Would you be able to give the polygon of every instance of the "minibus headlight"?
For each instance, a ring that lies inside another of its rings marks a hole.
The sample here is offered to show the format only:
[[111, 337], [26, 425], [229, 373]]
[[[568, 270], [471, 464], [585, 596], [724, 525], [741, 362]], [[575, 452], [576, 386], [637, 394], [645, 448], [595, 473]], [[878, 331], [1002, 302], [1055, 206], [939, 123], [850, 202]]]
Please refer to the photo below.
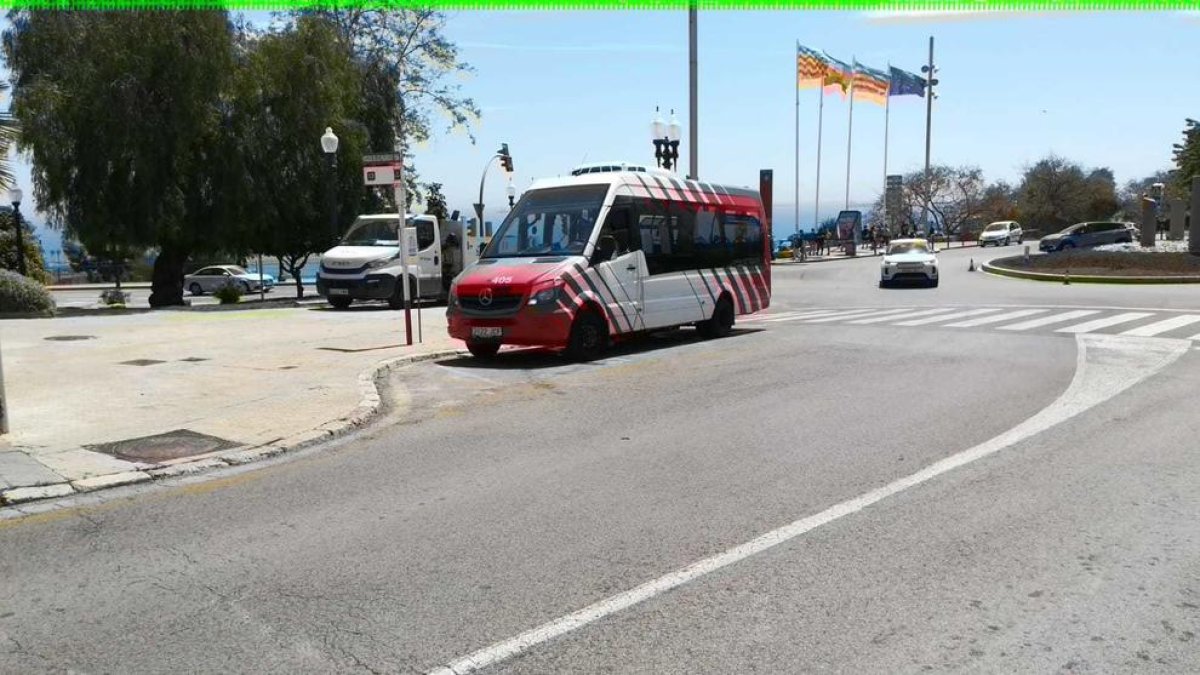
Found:
[[562, 287], [562, 282], [555, 282], [553, 285], [547, 286], [537, 290], [532, 294], [528, 303], [530, 306], [547, 308], [552, 306], [561, 297]]

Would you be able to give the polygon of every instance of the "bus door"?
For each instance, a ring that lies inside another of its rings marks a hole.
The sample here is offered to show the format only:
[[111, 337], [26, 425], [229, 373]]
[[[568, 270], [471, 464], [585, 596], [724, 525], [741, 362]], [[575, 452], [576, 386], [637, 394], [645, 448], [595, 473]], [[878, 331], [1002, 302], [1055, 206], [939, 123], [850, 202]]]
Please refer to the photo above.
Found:
[[637, 249], [632, 224], [632, 211], [626, 206], [614, 206], [609, 212], [598, 236], [591, 263], [596, 274], [589, 277], [600, 277], [597, 292], [603, 298], [616, 331], [624, 333], [643, 330], [645, 326], [643, 318], [643, 280], [646, 275], [646, 265], [644, 255]]

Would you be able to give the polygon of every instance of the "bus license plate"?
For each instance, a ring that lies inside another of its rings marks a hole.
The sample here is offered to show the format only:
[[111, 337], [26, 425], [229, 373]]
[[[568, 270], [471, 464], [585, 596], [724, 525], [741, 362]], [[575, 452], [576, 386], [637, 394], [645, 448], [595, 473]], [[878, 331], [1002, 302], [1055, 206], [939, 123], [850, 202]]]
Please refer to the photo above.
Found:
[[472, 327], [472, 336], [478, 338], [498, 338], [502, 337], [503, 327]]
[[329, 295], [349, 295], [349, 289], [343, 288], [329, 288]]

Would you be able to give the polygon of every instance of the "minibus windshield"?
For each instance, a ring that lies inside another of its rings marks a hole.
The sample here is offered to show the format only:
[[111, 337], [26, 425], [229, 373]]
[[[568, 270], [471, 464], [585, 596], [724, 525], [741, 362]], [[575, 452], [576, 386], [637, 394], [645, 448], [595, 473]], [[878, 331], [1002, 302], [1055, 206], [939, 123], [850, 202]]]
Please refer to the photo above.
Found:
[[536, 189], [526, 193], [502, 223], [483, 253], [482, 258], [504, 258], [546, 255], [582, 255], [596, 222], [597, 216], [609, 188], [607, 184]]

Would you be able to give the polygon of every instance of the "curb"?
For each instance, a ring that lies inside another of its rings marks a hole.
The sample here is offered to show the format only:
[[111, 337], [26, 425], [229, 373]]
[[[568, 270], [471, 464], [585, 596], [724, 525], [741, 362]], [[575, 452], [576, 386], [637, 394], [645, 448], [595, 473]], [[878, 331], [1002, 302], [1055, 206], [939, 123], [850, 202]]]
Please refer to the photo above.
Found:
[[199, 473], [206, 470], [241, 465], [295, 451], [345, 435], [372, 422], [382, 411], [383, 403], [378, 386], [383, 377], [402, 366], [448, 357], [469, 354], [465, 349], [445, 349], [426, 353], [406, 355], [386, 360], [359, 374], [360, 401], [352, 412], [327, 422], [316, 428], [302, 432], [267, 445], [252, 447], [241, 446], [231, 450], [225, 450], [169, 465], [144, 465], [135, 470], [35, 486], [16, 487], [0, 491], [0, 507], [12, 506], [40, 500], [56, 498], [138, 483]]
[[[1168, 276], [1127, 276], [1083, 275], [1069, 274], [1070, 283], [1121, 284], [1195, 284], [1200, 283], [1200, 275]], [[999, 266], [991, 262], [983, 262], [981, 268], [984, 272], [1006, 277], [1037, 281], [1062, 283], [1068, 275], [1051, 273], [1022, 271]]]

